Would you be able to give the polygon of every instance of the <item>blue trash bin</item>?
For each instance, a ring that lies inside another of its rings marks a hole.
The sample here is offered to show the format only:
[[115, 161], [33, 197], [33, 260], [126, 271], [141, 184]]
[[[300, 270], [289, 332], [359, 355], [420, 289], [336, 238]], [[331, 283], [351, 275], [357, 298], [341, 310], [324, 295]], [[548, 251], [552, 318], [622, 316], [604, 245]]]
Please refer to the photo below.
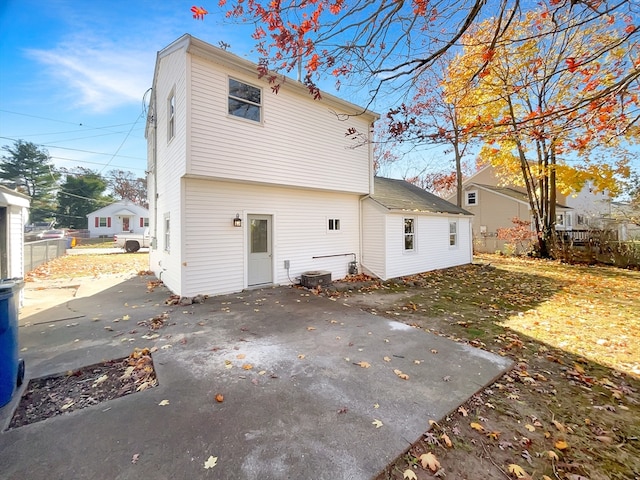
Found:
[[16, 387], [20, 385], [24, 377], [24, 362], [18, 358], [19, 353], [18, 338], [18, 314], [19, 294], [23, 284], [22, 279], [11, 279], [7, 280], [0, 280], [0, 407], [6, 405], [11, 399]]

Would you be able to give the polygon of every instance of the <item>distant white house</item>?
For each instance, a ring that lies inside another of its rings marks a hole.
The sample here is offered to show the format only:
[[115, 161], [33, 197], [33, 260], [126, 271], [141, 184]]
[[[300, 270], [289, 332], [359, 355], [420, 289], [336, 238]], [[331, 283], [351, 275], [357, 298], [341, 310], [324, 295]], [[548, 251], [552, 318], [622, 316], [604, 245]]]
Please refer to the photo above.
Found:
[[0, 279], [24, 277], [24, 226], [27, 222], [28, 218], [28, 209], [30, 205], [30, 197], [0, 185]]
[[[225, 294], [270, 285], [295, 283], [302, 275], [318, 272], [329, 272], [333, 281], [344, 277], [355, 267], [385, 279], [471, 262], [469, 213], [439, 199], [437, 206], [429, 194], [404, 182], [374, 178], [372, 128], [378, 114], [323, 92], [321, 99], [313, 99], [305, 85], [287, 77], [276, 95], [267, 80], [258, 78], [256, 64], [186, 34], [158, 53], [147, 122], [148, 174], [152, 245], [150, 251], [150, 269], [175, 293], [184, 296]], [[357, 141], [345, 133], [351, 130], [361, 133]]]
[[87, 215], [88, 221], [88, 227], [91, 238], [100, 237], [109, 237], [126, 232], [133, 233], [143, 233], [145, 229], [149, 226], [149, 210], [133, 203], [127, 200], [122, 200], [99, 209]]

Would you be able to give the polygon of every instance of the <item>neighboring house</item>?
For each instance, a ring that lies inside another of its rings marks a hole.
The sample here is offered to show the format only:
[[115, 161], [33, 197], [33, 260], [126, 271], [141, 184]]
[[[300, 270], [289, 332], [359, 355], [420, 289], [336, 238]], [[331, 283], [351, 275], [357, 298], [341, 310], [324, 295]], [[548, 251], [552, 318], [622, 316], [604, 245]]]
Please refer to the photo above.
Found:
[[87, 215], [88, 221], [88, 227], [91, 238], [102, 237], [111, 237], [115, 234], [120, 234], [124, 232], [135, 233], [143, 233], [149, 226], [149, 210], [133, 203], [127, 200], [123, 200], [111, 204], [97, 210]]
[[619, 241], [640, 240], [640, 208], [627, 202], [611, 202], [611, 212], [608, 218], [604, 220], [606, 226], [617, 231]]
[[[157, 54], [146, 136], [148, 143], [148, 178], [152, 242], [149, 267], [171, 291], [183, 296], [224, 294], [260, 286], [294, 283], [304, 272], [330, 272], [333, 280], [345, 277], [354, 261], [363, 269], [388, 277], [392, 270], [383, 258], [384, 269], [377, 268], [381, 256], [390, 254], [394, 234], [402, 249], [405, 233], [401, 212], [380, 207], [379, 219], [363, 224], [363, 210], [375, 195], [371, 137], [372, 125], [379, 115], [327, 94], [315, 101], [302, 83], [281, 78], [277, 95], [266, 80], [257, 79], [257, 65], [186, 34]], [[414, 274], [418, 256], [428, 253], [420, 226], [415, 237], [416, 252], [405, 267], [393, 269], [393, 275]], [[396, 230], [386, 233], [387, 245], [362, 235], [377, 222]], [[448, 254], [449, 231], [437, 248], [442, 256]], [[366, 137], [355, 140], [345, 132], [353, 128]], [[422, 212], [411, 212], [409, 216], [422, 226]], [[361, 252], [366, 248], [372, 264], [370, 269]], [[443, 261], [433, 268], [450, 265]], [[451, 265], [462, 261], [456, 256]]]
[[1, 185], [0, 186], [0, 279], [15, 278], [24, 278], [24, 227], [28, 219], [28, 209], [30, 205], [30, 197]]
[[[532, 217], [526, 189], [512, 185], [502, 186], [493, 166], [488, 165], [463, 181], [463, 208], [474, 214], [473, 223], [473, 244], [476, 251], [493, 253], [504, 249], [506, 242], [497, 238], [498, 228], [513, 228], [513, 218], [532, 222]], [[603, 222], [610, 210], [610, 197], [606, 193], [595, 193], [588, 184], [581, 191], [571, 195], [557, 193], [556, 214], [556, 231], [572, 231], [578, 236], [590, 229], [603, 227]], [[455, 194], [447, 199], [455, 202]]]

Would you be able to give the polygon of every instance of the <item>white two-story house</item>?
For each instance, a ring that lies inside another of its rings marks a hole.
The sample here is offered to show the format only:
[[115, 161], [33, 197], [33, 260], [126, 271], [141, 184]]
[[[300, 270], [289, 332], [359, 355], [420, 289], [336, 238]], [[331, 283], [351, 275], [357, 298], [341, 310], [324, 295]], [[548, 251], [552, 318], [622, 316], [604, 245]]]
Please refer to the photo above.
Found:
[[[267, 285], [292, 283], [305, 271], [327, 271], [334, 280], [346, 276], [353, 261], [366, 271], [367, 266], [363, 259], [363, 206], [375, 197], [371, 143], [345, 134], [352, 128], [367, 137], [378, 115], [328, 94], [315, 101], [303, 84], [290, 79], [281, 79], [279, 92], [274, 94], [268, 81], [258, 78], [256, 64], [186, 34], [157, 54], [146, 135], [148, 143], [148, 183], [151, 235], [150, 268], [171, 291], [183, 296], [224, 294]], [[401, 215], [391, 241], [405, 246], [408, 227], [418, 231], [420, 216], [444, 218], [449, 214], [462, 223], [458, 227], [461, 255], [455, 256], [454, 264], [471, 262], [469, 214], [455, 207], [451, 212], [413, 210], [405, 215], [415, 223], [403, 219], [401, 210], [380, 209], [379, 217], [371, 220], [372, 225], [386, 225], [385, 215]], [[379, 264], [387, 245], [376, 238], [374, 247], [367, 249], [372, 264]], [[416, 257], [430, 247], [420, 247], [420, 237], [401, 252]], [[442, 225], [442, 248], [450, 249], [449, 222]], [[416, 261], [404, 262], [415, 270]]]

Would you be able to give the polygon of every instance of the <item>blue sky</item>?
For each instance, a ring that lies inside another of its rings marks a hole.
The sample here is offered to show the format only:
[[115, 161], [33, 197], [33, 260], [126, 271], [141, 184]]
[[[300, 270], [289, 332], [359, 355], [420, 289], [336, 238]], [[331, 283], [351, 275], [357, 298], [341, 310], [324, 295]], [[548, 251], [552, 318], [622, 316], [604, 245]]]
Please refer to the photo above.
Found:
[[145, 118], [143, 107], [145, 92], [151, 87], [156, 53], [182, 35], [188, 33], [213, 44], [223, 41], [231, 45], [230, 51], [255, 61], [249, 28], [223, 24], [214, 12], [217, 1], [204, 5], [211, 13], [204, 22], [193, 20], [190, 9], [194, 2], [146, 0], [96, 2], [64, 0], [0, 0], [0, 146], [12, 145], [15, 140], [20, 139], [41, 145], [48, 150], [56, 166], [69, 168], [80, 166], [106, 173], [112, 169], [128, 170], [143, 178], [146, 165]]

